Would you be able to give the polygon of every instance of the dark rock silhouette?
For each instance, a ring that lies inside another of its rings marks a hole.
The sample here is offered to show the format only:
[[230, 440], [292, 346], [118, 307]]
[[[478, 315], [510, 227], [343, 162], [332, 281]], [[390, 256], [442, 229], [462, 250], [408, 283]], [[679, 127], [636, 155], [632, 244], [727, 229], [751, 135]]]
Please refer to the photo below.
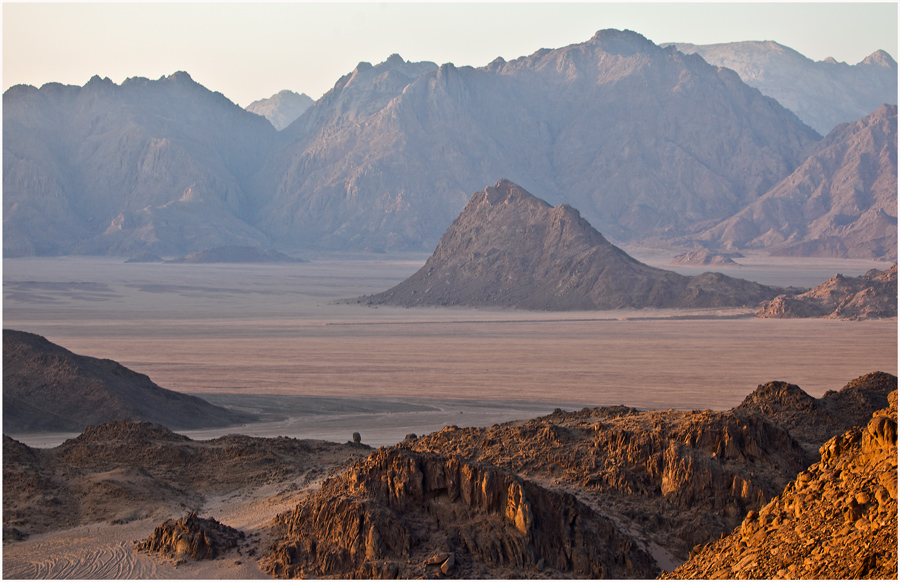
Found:
[[184, 429], [234, 425], [252, 421], [253, 416], [212, 405], [200, 398], [164, 389], [156, 385], [145, 375], [134, 372], [113, 361], [77, 355], [35, 334], [5, 329], [3, 333], [3, 430], [9, 433], [81, 431], [87, 426], [119, 419], [146, 420]]

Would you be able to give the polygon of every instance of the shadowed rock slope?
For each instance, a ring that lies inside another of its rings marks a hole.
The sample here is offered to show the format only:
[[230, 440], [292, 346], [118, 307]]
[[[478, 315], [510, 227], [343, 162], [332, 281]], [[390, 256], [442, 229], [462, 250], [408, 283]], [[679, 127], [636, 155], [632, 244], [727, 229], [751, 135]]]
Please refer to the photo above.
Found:
[[655, 307], [661, 308], [754, 306], [777, 295], [777, 290], [759, 284], [712, 273], [689, 277], [640, 263], [610, 243], [571, 207], [564, 204], [554, 208], [508, 180], [501, 180], [495, 185], [473, 195], [465, 208], [445, 233], [433, 254], [419, 271], [397, 286], [380, 294], [359, 298], [359, 302], [407, 306], [442, 305], [461, 305], [479, 307], [511, 307], [536, 310], [586, 310]]
[[201, 509], [208, 497], [254, 490], [261, 487], [282, 484], [286, 492], [325, 476], [336, 468], [371, 453], [367, 446], [285, 438], [260, 438], [232, 435], [206, 441], [195, 441], [150, 422], [116, 421], [88, 428], [83, 434], [52, 449], [33, 449], [7, 436], [3, 440], [3, 535], [17, 531], [21, 535], [44, 533], [100, 521], [119, 523], [150, 517], [166, 519]]
[[809, 291], [795, 296], [781, 295], [766, 303], [757, 311], [756, 316], [766, 318], [822, 318], [860, 320], [897, 317], [898, 286], [897, 279], [897, 263], [884, 272], [873, 269], [858, 277], [845, 277], [839, 274]]
[[497, 468], [430, 453], [420, 453], [396, 448], [377, 452], [342, 476], [326, 483], [318, 494], [299, 505], [293, 512], [278, 517], [276, 528], [281, 535], [270, 554], [265, 570], [278, 577], [429, 578], [440, 574], [463, 578], [520, 578], [526, 573], [543, 577], [614, 578], [647, 578], [657, 573], [652, 560], [610, 521], [594, 512], [571, 495], [549, 490]]
[[866, 427], [853, 429], [831, 439], [821, 447], [821, 460], [799, 475], [784, 488], [783, 492], [758, 511], [752, 511], [731, 534], [702, 548], [686, 563], [665, 577], [676, 579], [897, 579], [898, 568], [897, 537], [897, 394], [895, 390], [890, 396], [890, 406], [874, 413]]
[[176, 428], [188, 429], [239, 424], [253, 420], [252, 416], [218, 407], [196, 397], [164, 389], [153, 383], [146, 375], [137, 373], [111, 360], [77, 355], [35, 334], [12, 330], [3, 330], [3, 429], [8, 433], [81, 431], [87, 426], [117, 419], [147, 420]]

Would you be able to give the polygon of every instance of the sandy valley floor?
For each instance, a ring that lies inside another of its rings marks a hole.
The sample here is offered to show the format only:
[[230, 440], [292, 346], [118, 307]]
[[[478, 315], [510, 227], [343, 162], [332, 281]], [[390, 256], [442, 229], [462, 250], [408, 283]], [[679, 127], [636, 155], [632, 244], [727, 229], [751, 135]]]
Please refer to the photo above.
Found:
[[[212, 438], [226, 432], [346, 441], [355, 430], [372, 446], [393, 444], [411, 432], [423, 434], [449, 425], [484, 425], [545, 414], [556, 408], [623, 404], [645, 408], [724, 409], [738, 405], [759, 383], [786, 379], [817, 397], [873, 370], [897, 373], [897, 321], [851, 322], [816, 320], [757, 320], [740, 311], [542, 313], [453, 309], [377, 309], [334, 301], [387, 289], [417, 270], [426, 255], [376, 255], [353, 260], [321, 258], [305, 264], [272, 266], [124, 264], [119, 258], [7, 259], [3, 261], [4, 327], [34, 332], [79, 354], [110, 358], [147, 375], [162, 387], [201, 395], [216, 403], [284, 414], [285, 418], [228, 430], [186, 433], [194, 439]], [[132, 552], [132, 541], [146, 537], [159, 522], [147, 520], [118, 526], [102, 525], [39, 536], [3, 547], [3, 577], [48, 578], [261, 578], [252, 561], [239, 557], [210, 564], [171, 565]], [[852, 276], [889, 265], [867, 262], [752, 258], [725, 273], [780, 285], [812, 286], [839, 272]], [[227, 524], [251, 531], [290, 505], [290, 499], [272, 498], [264, 490], [240, 499], [212, 500], [207, 513]], [[68, 435], [13, 435], [31, 446], [56, 446]]]

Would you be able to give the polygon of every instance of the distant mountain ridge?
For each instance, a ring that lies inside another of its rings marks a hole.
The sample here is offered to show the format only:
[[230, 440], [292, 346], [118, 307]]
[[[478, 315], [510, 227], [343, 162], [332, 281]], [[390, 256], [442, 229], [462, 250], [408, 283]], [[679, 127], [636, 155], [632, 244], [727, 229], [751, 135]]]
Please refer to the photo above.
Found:
[[535, 310], [602, 310], [632, 308], [716, 307], [753, 305], [779, 294], [777, 290], [754, 283], [713, 273], [689, 277], [640, 263], [610, 243], [570, 206], [564, 204], [554, 208], [506, 179], [473, 195], [467, 206], [443, 236], [434, 253], [420, 270], [399, 285], [382, 293], [360, 298], [359, 302], [402, 306], [459, 305], [478, 307], [510, 307]]
[[[129, 79], [119, 85], [96, 77], [84, 86], [13, 87], [4, 93], [4, 256], [88, 254], [177, 256], [222, 245], [256, 246], [290, 252], [301, 250], [430, 250], [475, 191], [505, 175], [553, 202], [573, 204], [612, 241], [690, 248], [712, 245], [712, 239], [696, 237], [750, 207], [802, 164], [821, 137], [782, 106], [741, 81], [737, 74], [671, 48], [661, 48], [632, 31], [602, 30], [587, 41], [477, 68], [407, 62], [397, 54], [378, 64], [361, 63], [284, 130], [197, 84], [183, 71], [157, 80]], [[854, 248], [884, 246], [897, 231], [887, 210], [881, 242], [851, 241]], [[798, 253], [821, 253], [798, 246]], [[850, 251], [834, 245], [834, 255]]]
[[292, 123], [314, 103], [313, 99], [305, 94], [301, 94], [288, 90], [283, 90], [269, 98], [255, 101], [244, 108], [248, 111], [266, 117], [275, 128], [280, 131]]
[[822, 61], [813, 61], [794, 50], [772, 41], [746, 41], [720, 44], [698, 45], [686, 43], [670, 43], [681, 52], [698, 54], [711, 64], [729, 68], [737, 72], [745, 83], [758, 89], [764, 94], [774, 98], [821, 134], [826, 135], [839, 124], [852, 122], [870, 113], [884, 103], [897, 105], [898, 70], [896, 61], [888, 54], [880, 49], [853, 66], [830, 58]]

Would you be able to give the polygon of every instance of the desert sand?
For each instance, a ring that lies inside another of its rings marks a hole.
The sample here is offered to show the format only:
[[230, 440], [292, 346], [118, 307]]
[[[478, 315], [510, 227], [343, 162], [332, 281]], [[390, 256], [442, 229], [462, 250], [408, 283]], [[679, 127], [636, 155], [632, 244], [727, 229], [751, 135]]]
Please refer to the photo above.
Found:
[[[703, 310], [539, 313], [458, 309], [371, 308], [334, 301], [388, 289], [417, 270], [428, 255], [364, 255], [351, 260], [324, 256], [296, 265], [196, 265], [128, 264], [109, 258], [37, 258], [4, 260], [4, 327], [38, 333], [76, 353], [112, 359], [149, 376], [161, 386], [249, 409], [290, 411], [289, 417], [222, 431], [185, 433], [195, 439], [213, 438], [225, 432], [345, 441], [357, 430], [370, 446], [391, 445], [408, 433], [426, 434], [449, 424], [479, 426], [541, 415], [554, 409], [623, 404], [652, 409], [725, 409], [736, 405], [759, 384], [775, 379], [795, 383], [816, 397], [874, 369], [897, 374], [897, 321], [755, 320], [749, 310]], [[123, 525], [104, 524], [48, 534], [4, 546], [3, 575], [12, 578], [264, 578], [252, 561], [238, 556], [209, 563], [172, 564], [132, 552], [133, 542], [149, 535], [160, 520], [145, 520]], [[724, 273], [769, 284], [812, 286], [839, 272], [851, 276], [890, 266], [880, 262], [749, 258]], [[259, 491], [246, 498], [210, 501], [203, 513], [251, 533], [292, 502]], [[55, 446], [70, 435], [13, 435], [31, 446]], [[672, 256], [659, 256], [637, 253], [642, 260], [663, 266]]]

